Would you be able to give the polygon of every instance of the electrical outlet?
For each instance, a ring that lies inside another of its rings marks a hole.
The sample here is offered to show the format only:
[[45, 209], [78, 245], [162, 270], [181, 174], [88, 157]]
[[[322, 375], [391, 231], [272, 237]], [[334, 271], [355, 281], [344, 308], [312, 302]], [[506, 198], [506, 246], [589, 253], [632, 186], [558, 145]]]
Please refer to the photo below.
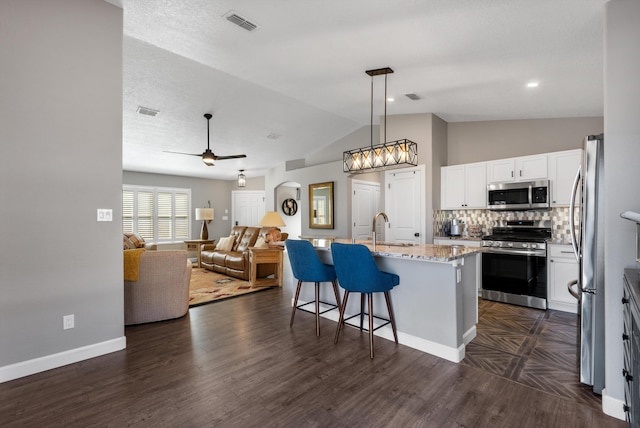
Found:
[[71, 315], [67, 315], [63, 316], [63, 330], [69, 329], [73, 329], [74, 327], [74, 316], [72, 313]]

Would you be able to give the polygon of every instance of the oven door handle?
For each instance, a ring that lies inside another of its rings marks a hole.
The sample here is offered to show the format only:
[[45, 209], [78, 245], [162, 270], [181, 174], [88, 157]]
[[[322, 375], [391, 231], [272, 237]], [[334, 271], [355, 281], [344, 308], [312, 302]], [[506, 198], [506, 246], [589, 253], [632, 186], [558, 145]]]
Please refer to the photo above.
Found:
[[508, 249], [496, 248], [484, 247], [483, 251], [487, 253], [500, 254], [507, 254], [518, 255], [531, 256], [546, 257], [546, 250], [531, 250], [521, 249], [523, 250], [515, 249]]

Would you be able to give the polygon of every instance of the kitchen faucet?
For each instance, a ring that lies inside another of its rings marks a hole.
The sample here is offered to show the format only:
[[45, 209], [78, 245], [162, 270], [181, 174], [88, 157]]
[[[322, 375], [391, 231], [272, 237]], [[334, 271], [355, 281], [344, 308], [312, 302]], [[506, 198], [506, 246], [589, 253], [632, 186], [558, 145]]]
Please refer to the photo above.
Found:
[[379, 216], [382, 216], [385, 222], [389, 222], [388, 216], [383, 212], [379, 212], [374, 215], [372, 225], [372, 241], [373, 251], [376, 251], [376, 222]]

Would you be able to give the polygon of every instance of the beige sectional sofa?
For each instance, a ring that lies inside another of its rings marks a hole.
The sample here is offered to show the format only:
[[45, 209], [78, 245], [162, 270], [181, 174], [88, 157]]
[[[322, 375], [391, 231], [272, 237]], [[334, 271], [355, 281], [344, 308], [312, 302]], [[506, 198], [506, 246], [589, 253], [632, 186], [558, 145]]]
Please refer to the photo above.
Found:
[[139, 258], [139, 277], [137, 281], [124, 281], [124, 301], [125, 311], [124, 315], [125, 325], [139, 324], [177, 318], [186, 314], [189, 307], [189, 287], [192, 269], [192, 264], [187, 258], [187, 251], [145, 251]]

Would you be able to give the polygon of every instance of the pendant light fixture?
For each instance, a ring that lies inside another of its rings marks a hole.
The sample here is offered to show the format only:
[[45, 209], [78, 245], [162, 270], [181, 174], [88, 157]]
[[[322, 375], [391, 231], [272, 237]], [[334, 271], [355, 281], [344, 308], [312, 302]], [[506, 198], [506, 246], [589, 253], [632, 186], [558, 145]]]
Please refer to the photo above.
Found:
[[[374, 170], [382, 170], [400, 167], [417, 165], [417, 145], [415, 142], [405, 139], [388, 142], [386, 136], [387, 127], [386, 123], [387, 115], [387, 75], [393, 73], [392, 69], [388, 67], [378, 69], [368, 70], [366, 72], [371, 78], [371, 127], [370, 146], [343, 152], [343, 172], [352, 173], [368, 172]], [[385, 75], [384, 113], [384, 139], [383, 144], [373, 145], [373, 103], [374, 77], [380, 75]]]
[[237, 178], [237, 187], [242, 188], [246, 187], [246, 177], [244, 173], [244, 170], [239, 170], [240, 172]]

